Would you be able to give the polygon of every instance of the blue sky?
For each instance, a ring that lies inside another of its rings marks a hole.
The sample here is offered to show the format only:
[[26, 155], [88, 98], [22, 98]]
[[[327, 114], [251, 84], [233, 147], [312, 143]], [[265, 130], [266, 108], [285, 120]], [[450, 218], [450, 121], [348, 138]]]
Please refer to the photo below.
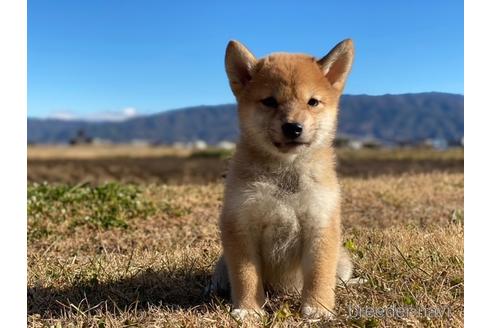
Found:
[[93, 118], [150, 113], [193, 105], [230, 103], [234, 101], [224, 70], [223, 56], [228, 39], [239, 39], [259, 57], [275, 51], [301, 52], [319, 56], [325, 55], [339, 40], [349, 37], [355, 41], [356, 56], [352, 72], [345, 90], [349, 94], [376, 94], [437, 91], [463, 94], [463, 1], [410, 1], [206, 1], [88, 0], [80, 1], [28, 0], [28, 115], [33, 117], [66, 116]]

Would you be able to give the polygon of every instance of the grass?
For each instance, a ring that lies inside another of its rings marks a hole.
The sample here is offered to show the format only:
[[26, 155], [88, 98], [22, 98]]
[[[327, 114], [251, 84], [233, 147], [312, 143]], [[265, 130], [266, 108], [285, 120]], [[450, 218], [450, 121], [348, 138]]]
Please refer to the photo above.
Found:
[[[66, 159], [76, 159], [80, 160], [84, 159], [107, 158], [150, 158], [170, 156], [179, 157], [228, 157], [232, 151], [216, 148], [210, 148], [202, 150], [184, 149], [175, 148], [167, 146], [139, 146], [111, 144], [112, 145], [80, 145], [76, 146], [60, 145], [34, 145], [28, 146], [28, 160]], [[402, 160], [424, 160], [435, 159], [440, 160], [463, 159], [463, 148], [457, 148], [444, 151], [438, 151], [428, 148], [364, 149], [356, 151], [346, 148], [336, 149], [340, 158], [347, 159], [354, 159], [358, 160], [365, 159], [375, 160], [379, 159]]]
[[[74, 185], [85, 182], [95, 186], [110, 182], [120, 182], [143, 185], [151, 183], [160, 184], [197, 184], [220, 183], [226, 170], [230, 151], [215, 149], [196, 151], [186, 150], [186, 154], [179, 150], [160, 147], [133, 147], [117, 145], [113, 146], [85, 146], [66, 148], [37, 146], [28, 148], [28, 181], [41, 183], [46, 181], [50, 183]], [[438, 152], [428, 149], [364, 149], [357, 151], [338, 149], [338, 172], [340, 176], [363, 178], [385, 175], [400, 175], [404, 173], [426, 173], [444, 171], [451, 173], [463, 173], [463, 149], [453, 149], [443, 152]]]
[[[28, 324], [32, 327], [233, 327], [240, 325], [229, 314], [231, 304], [227, 300], [205, 297], [202, 293], [220, 253], [217, 219], [221, 205], [223, 188], [221, 183], [211, 183], [167, 185], [142, 183], [135, 185], [117, 183], [89, 185], [28, 184]], [[268, 327], [330, 326], [343, 327], [463, 327], [463, 220], [463, 172], [432, 170], [431, 171], [369, 176], [347, 175], [342, 177], [344, 244], [353, 256], [356, 274], [368, 280], [367, 284], [337, 288], [337, 318], [331, 322], [305, 323], [299, 316], [299, 295], [270, 295], [266, 307], [268, 314], [254, 325]], [[368, 315], [358, 317], [354, 309], [389, 309], [402, 308], [408, 312], [405, 317]], [[440, 314], [415, 312], [423, 309], [444, 311]]]
[[28, 218], [28, 241], [54, 233], [58, 235], [66, 234], [77, 227], [87, 225], [93, 228], [99, 228], [108, 229], [113, 227], [118, 228], [128, 228], [128, 221], [137, 217], [146, 217], [154, 212], [154, 206], [143, 198], [140, 191], [136, 186], [113, 183], [109, 183], [94, 187], [90, 187], [80, 184], [75, 186], [40, 184], [36, 183], [28, 186], [28, 198], [27, 202]]
[[370, 160], [391, 160], [408, 161], [431, 160], [443, 161], [456, 160], [463, 160], [464, 152], [463, 148], [453, 148], [443, 151], [438, 151], [428, 148], [422, 147], [424, 148], [393, 148], [395, 149], [387, 148], [376, 149], [364, 148], [356, 151], [346, 148], [341, 148], [337, 150], [338, 156], [346, 160], [361, 160], [365, 159]]
[[29, 160], [58, 159], [72, 159], [85, 160], [97, 158], [128, 158], [157, 157], [167, 156], [184, 157], [189, 156], [193, 151], [189, 149], [180, 149], [163, 146], [143, 146], [123, 144], [113, 144], [103, 145], [79, 145], [75, 146], [63, 145], [32, 145], [28, 146], [27, 156]]
[[192, 153], [191, 152], [190, 158], [210, 158], [227, 159], [231, 157], [233, 153], [233, 151], [232, 150], [220, 149], [207, 149], [203, 150], [199, 150]]

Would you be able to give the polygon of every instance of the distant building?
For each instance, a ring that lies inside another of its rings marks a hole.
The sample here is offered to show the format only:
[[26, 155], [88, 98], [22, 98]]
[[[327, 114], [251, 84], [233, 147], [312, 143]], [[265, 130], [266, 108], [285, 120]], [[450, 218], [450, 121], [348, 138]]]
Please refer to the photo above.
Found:
[[400, 140], [396, 142], [395, 141], [395, 146], [401, 148], [410, 148], [417, 147], [419, 143], [418, 141], [410, 140]]
[[381, 148], [383, 145], [379, 140], [371, 138], [368, 138], [362, 141], [362, 147], [365, 148], [374, 149]]
[[195, 141], [191, 143], [191, 148], [199, 150], [203, 150], [207, 148], [207, 143], [205, 141], [201, 140], [195, 140]]
[[462, 136], [460, 139], [454, 139], [448, 140], [448, 146], [451, 147], [464, 147], [464, 141]]
[[161, 141], [157, 139], [149, 141], [149, 145], [153, 147], [158, 147], [163, 145], [165, 144]]
[[371, 137], [360, 138], [344, 135], [346, 136], [340, 136], [336, 138], [334, 142], [334, 146], [338, 148], [347, 148], [357, 150], [364, 148], [381, 148], [384, 144], [380, 141]]
[[97, 145], [110, 145], [114, 143], [111, 140], [99, 138], [93, 138], [92, 140], [92, 144]]
[[363, 142], [359, 140], [353, 139], [351, 140], [349, 140], [347, 144], [348, 148], [352, 149], [357, 150], [361, 149], [363, 146]]
[[426, 139], [424, 142], [424, 146], [435, 149], [436, 150], [445, 150], [447, 149], [449, 145], [447, 140], [442, 138], [429, 138], [431, 139]]
[[77, 131], [77, 135], [69, 140], [69, 144], [72, 145], [78, 145], [91, 144], [93, 143], [93, 139], [85, 134], [85, 130], [81, 129]]
[[235, 149], [236, 146], [235, 143], [228, 141], [224, 141], [226, 140], [219, 142], [217, 145], [218, 148], [226, 150], [231, 150]]
[[348, 147], [348, 142], [349, 144], [350, 139], [342, 137], [336, 137], [333, 143], [336, 148], [341, 148]]
[[140, 147], [145, 147], [150, 145], [149, 141], [144, 139], [134, 139], [129, 143], [133, 146]]

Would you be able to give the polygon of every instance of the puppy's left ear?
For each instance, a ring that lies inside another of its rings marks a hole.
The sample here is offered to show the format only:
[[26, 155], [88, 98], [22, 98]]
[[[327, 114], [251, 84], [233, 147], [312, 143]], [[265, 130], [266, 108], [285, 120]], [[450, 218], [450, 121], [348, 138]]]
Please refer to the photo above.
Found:
[[246, 85], [251, 80], [253, 69], [257, 61], [255, 57], [244, 45], [237, 41], [233, 40], [229, 42], [226, 51], [225, 62], [226, 70], [231, 88], [236, 97], [238, 96]]
[[342, 92], [344, 86], [352, 65], [354, 54], [354, 47], [352, 39], [346, 39], [335, 46], [328, 54], [318, 61], [319, 64], [324, 74], [332, 86], [340, 92]]

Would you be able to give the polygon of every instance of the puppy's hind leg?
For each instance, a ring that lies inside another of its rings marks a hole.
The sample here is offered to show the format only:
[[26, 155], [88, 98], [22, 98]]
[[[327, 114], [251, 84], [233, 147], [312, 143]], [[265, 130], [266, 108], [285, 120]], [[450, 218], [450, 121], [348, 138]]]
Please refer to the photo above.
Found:
[[343, 247], [341, 247], [337, 264], [337, 285], [341, 286], [346, 285], [361, 284], [366, 282], [366, 280], [362, 278], [352, 278], [353, 270], [353, 265], [351, 260], [350, 255], [347, 250]]
[[204, 292], [205, 296], [217, 295], [223, 298], [230, 298], [230, 284], [227, 269], [226, 263], [223, 255], [221, 255], [216, 265], [209, 285], [205, 288]]
[[337, 279], [338, 284], [342, 284], [342, 282], [346, 282], [350, 279], [351, 279], [353, 271], [353, 265], [350, 256], [347, 251], [344, 247], [340, 247], [339, 255], [337, 265], [337, 275], [338, 281]]

